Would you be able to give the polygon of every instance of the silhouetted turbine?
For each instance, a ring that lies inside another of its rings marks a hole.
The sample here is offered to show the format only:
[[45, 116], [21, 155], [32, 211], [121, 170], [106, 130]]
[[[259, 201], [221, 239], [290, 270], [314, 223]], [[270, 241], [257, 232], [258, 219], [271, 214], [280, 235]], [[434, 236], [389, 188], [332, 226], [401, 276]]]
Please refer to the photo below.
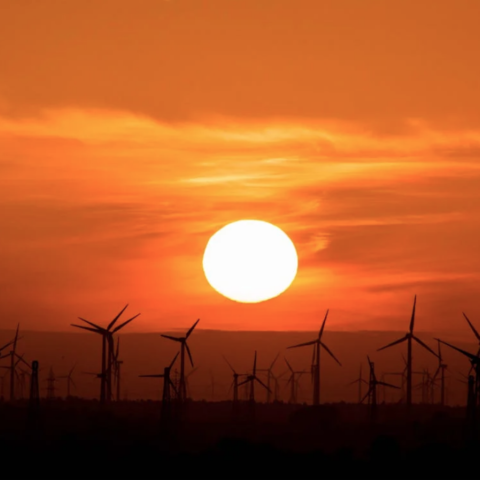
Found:
[[312, 366], [312, 374], [314, 383], [313, 396], [313, 405], [320, 405], [320, 346], [324, 348], [335, 361], [341, 366], [341, 364], [339, 361], [325, 344], [321, 341], [323, 333], [329, 310], [327, 310], [326, 314], [318, 335], [318, 338], [309, 342], [307, 342], [288, 347], [288, 349], [292, 348], [296, 348], [306, 346], [314, 345], [314, 350], [313, 354], [316, 359]]
[[256, 369], [257, 351], [255, 351], [253, 367], [252, 374], [248, 374], [246, 379], [237, 385], [240, 386], [249, 383], [250, 385], [250, 393], [249, 398], [250, 402], [254, 403], [255, 401], [255, 393], [254, 386], [255, 382], [257, 382], [261, 385], [267, 390], [269, 390], [269, 387], [262, 382], [256, 375]]
[[[178, 397], [178, 393], [174, 383], [171, 378], [171, 370], [179, 354], [178, 351], [170, 364], [170, 365], [164, 368], [164, 374], [159, 374], [139, 375], [139, 377], [146, 378], [164, 378], [163, 387], [162, 402], [166, 403], [171, 401], [171, 393], [170, 388], [174, 391], [176, 396]], [[163, 405], [162, 407], [164, 414], [165, 412]]]
[[478, 405], [480, 398], [480, 356], [472, 354], [466, 351], [446, 342], [436, 338], [436, 340], [463, 354], [465, 356], [470, 359], [471, 364], [475, 370], [475, 385], [474, 389], [475, 405]]
[[441, 352], [440, 342], [441, 341], [437, 340], [438, 344], [438, 367], [434, 375], [433, 374], [432, 382], [436, 382], [435, 381], [439, 373], [440, 373], [441, 385], [440, 384], [441, 391], [441, 395], [440, 402], [441, 406], [445, 406], [445, 370], [447, 369], [447, 365], [443, 363]]
[[119, 325], [112, 330], [111, 330], [119, 318], [128, 306], [128, 303], [110, 323], [106, 328], [101, 327], [91, 322], [80, 317], [78, 318], [91, 326], [92, 327], [86, 327], [81, 325], [71, 324], [72, 326], [98, 334], [102, 335], [102, 362], [101, 375], [100, 400], [101, 404], [111, 400], [112, 389], [111, 380], [111, 376], [114, 357], [114, 345], [113, 334], [115, 333], [132, 321], [140, 315], [140, 313]]
[[363, 380], [362, 371], [362, 364], [360, 364], [359, 375], [359, 377], [348, 384], [348, 386], [353, 385], [358, 382], [358, 403], [362, 403], [362, 384], [364, 384], [368, 385], [368, 383], [364, 378]]
[[185, 375], [185, 385], [186, 393], [188, 398], [192, 398], [191, 391], [189, 384], [189, 379], [198, 369], [198, 367], [195, 367], [189, 372]]
[[[479, 348], [477, 352], [477, 356], [480, 356], [480, 335], [473, 325], [469, 319], [466, 315], [466, 314], [462, 312], [471, 329], [474, 334], [476, 338], [479, 343]], [[469, 373], [471, 373], [474, 368], [472, 364]]]
[[[268, 369], [257, 369], [257, 372], [266, 372], [267, 374], [267, 385], [269, 389], [271, 388], [271, 381], [274, 377], [272, 371], [273, 368], [280, 354], [281, 353], [278, 353]], [[270, 403], [271, 399], [271, 391], [272, 390], [267, 390], [267, 403]]]
[[[311, 373], [307, 371], [294, 371], [286, 358], [284, 359], [290, 371], [290, 376], [287, 382], [286, 387], [290, 384], [291, 388], [290, 392], [289, 403], [293, 404], [297, 403], [297, 393], [298, 383], [300, 378], [302, 374]], [[295, 376], [298, 375], [298, 377]]]
[[414, 340], [423, 347], [435, 356], [437, 357], [436, 353], [422, 341], [417, 337], [413, 333], [415, 317], [416, 295], [415, 295], [409, 331], [405, 336], [385, 346], [378, 349], [377, 351], [380, 351], [400, 343], [407, 341], [407, 407], [410, 408], [412, 403], [412, 339]]
[[376, 377], [374, 367], [374, 363], [370, 359], [367, 355], [368, 364], [369, 362], [370, 372], [369, 389], [364, 397], [360, 403], [363, 403], [368, 396], [370, 401], [371, 411], [371, 417], [373, 421], [376, 417], [377, 409], [377, 385], [381, 385], [392, 388], [399, 389], [399, 387], [382, 381], [378, 381]]
[[67, 398], [71, 397], [70, 396], [71, 389], [71, 385], [73, 385], [75, 389], [76, 387], [76, 385], [72, 377], [72, 375], [76, 367], [76, 363], [71, 369], [67, 375], [63, 375], [58, 377], [60, 379], [66, 379], [67, 381]]
[[10, 375], [10, 400], [12, 403], [15, 399], [15, 378], [16, 372], [15, 367], [18, 362], [16, 362], [16, 351], [17, 343], [20, 338], [18, 337], [19, 331], [19, 325], [18, 323], [15, 335], [13, 340], [9, 342], [0, 348], [0, 354], [6, 348], [11, 345], [13, 345], [12, 350], [7, 354], [0, 357], [0, 359], [10, 357], [10, 366], [8, 367]]
[[114, 372], [114, 383], [116, 387], [116, 401], [120, 401], [121, 395], [121, 366], [123, 365], [123, 361], [119, 359], [119, 353], [120, 339], [121, 338], [117, 337], [117, 345], [113, 360]]
[[233, 372], [233, 380], [229, 388], [228, 394], [233, 387], [233, 403], [235, 407], [238, 403], [238, 379], [243, 376], [245, 376], [248, 374], [241, 374], [237, 373], [230, 363], [228, 361], [225, 356], [222, 355], [223, 358]]
[[185, 377], [185, 349], [187, 352], [192, 368], [194, 365], [191, 353], [187, 343], [187, 339], [191, 334], [198, 323], [200, 319], [198, 319], [188, 331], [184, 337], [174, 337], [169, 335], [161, 334], [162, 337], [181, 343], [181, 348], [180, 352], [181, 356], [180, 372], [179, 393], [178, 393], [180, 401], [185, 401], [187, 397]]

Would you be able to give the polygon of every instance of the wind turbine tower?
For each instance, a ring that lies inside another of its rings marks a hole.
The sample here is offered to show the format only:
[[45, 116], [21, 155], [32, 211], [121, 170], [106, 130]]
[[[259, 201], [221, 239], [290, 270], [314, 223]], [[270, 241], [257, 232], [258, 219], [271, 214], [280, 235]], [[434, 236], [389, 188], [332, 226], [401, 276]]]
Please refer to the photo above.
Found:
[[116, 322], [128, 306], [128, 303], [110, 323], [106, 328], [101, 327], [83, 318], [79, 317], [80, 320], [91, 326], [89, 327], [83, 326], [83, 325], [71, 324], [72, 326], [101, 335], [102, 339], [102, 355], [101, 364], [102, 366], [100, 375], [100, 403], [103, 404], [106, 402], [111, 400], [112, 392], [112, 372], [114, 360], [114, 345], [113, 334], [121, 329], [140, 315], [138, 314], [119, 325], [113, 328]]
[[329, 310], [327, 310], [325, 315], [324, 320], [320, 329], [317, 339], [311, 341], [288, 347], [288, 349], [292, 348], [296, 348], [300, 347], [314, 345], [314, 350], [313, 355], [315, 360], [312, 366], [312, 372], [314, 381], [313, 398], [313, 405], [320, 405], [320, 347], [327, 351], [327, 352], [341, 367], [341, 364], [328, 347], [322, 342], [322, 338], [326, 321], [328, 316]]
[[198, 323], [200, 319], [198, 319], [188, 331], [184, 337], [174, 337], [169, 335], [161, 334], [162, 337], [181, 343], [180, 358], [180, 368], [179, 391], [179, 398], [180, 402], [185, 402], [187, 397], [185, 377], [185, 351], [186, 349], [192, 368], [194, 365], [192, 357], [187, 341], [187, 340], [191, 334]]
[[416, 341], [420, 345], [431, 353], [437, 358], [437, 354], [413, 333], [414, 327], [415, 316], [416, 300], [416, 295], [415, 295], [409, 331], [405, 336], [385, 346], [378, 349], [377, 351], [383, 350], [400, 343], [407, 341], [407, 397], [406, 401], [408, 410], [409, 408], [410, 410], [412, 403], [412, 339]]

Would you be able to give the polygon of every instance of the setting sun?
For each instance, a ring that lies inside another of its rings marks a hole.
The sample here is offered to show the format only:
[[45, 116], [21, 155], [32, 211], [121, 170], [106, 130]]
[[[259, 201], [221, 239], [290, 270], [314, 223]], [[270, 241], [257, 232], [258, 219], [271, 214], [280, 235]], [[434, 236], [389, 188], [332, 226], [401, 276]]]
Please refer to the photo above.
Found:
[[279, 228], [267, 222], [256, 220], [242, 220], [227, 225], [215, 233], [210, 239], [205, 250], [203, 261], [203, 268], [208, 281], [213, 288], [226, 297], [239, 302], [248, 303], [258, 303], [276, 297], [286, 290], [292, 283], [297, 273], [298, 261], [295, 246], [288, 236]]

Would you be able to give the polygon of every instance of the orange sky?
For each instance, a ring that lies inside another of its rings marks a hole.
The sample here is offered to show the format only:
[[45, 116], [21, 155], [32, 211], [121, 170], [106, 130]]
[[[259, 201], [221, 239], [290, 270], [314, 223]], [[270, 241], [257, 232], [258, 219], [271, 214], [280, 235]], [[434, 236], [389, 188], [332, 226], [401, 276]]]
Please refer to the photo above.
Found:
[[[479, 282], [480, 186], [480, 68], [477, 58], [480, 47], [480, 1], [340, 0], [189, 0], [14, 1], [0, 5], [0, 274], [1, 328], [12, 328], [19, 320], [24, 328], [70, 330], [69, 324], [79, 315], [105, 323], [128, 302], [132, 314], [143, 313], [129, 328], [130, 332], [188, 327], [200, 316], [202, 328], [314, 330], [330, 307], [330, 330], [406, 329], [415, 292], [418, 296], [418, 330], [465, 330], [462, 309], [480, 326]], [[209, 287], [202, 270], [202, 254], [209, 237], [224, 224], [243, 218], [257, 218], [277, 224], [292, 238], [299, 254], [299, 274], [289, 291], [275, 299], [258, 305], [242, 305], [223, 298]]]

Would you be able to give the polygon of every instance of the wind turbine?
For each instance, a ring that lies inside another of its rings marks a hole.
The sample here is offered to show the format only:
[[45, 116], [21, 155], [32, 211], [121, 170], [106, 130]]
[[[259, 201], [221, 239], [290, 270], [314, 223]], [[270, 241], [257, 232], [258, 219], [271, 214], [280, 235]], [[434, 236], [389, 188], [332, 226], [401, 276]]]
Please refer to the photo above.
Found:
[[279, 380], [289, 371], [286, 371], [280, 374], [281, 375], [276, 376], [272, 374], [272, 375], [274, 382], [274, 401], [277, 402], [279, 401], [280, 393], [280, 387]]
[[175, 385], [170, 376], [171, 370], [177, 358], [179, 353], [177, 353], [172, 361], [169, 366], [164, 368], [164, 374], [159, 374], [139, 375], [139, 377], [146, 378], [163, 378], [164, 380], [163, 384], [162, 405], [162, 410], [165, 412], [163, 404], [171, 402], [171, 388], [174, 391], [176, 396], [178, 396], [178, 393], [176, 389]]
[[185, 349], [187, 352], [192, 368], [194, 365], [191, 353], [187, 343], [187, 340], [191, 334], [198, 323], [200, 319], [198, 319], [188, 331], [184, 337], [175, 337], [163, 334], [161, 334], [162, 337], [181, 343], [181, 347], [180, 354], [181, 354], [180, 361], [181, 361], [180, 368], [179, 396], [179, 401], [184, 402], [187, 397], [185, 377]]
[[76, 385], [72, 377], [72, 375], [76, 367], [76, 363], [70, 370], [68, 374], [67, 375], [63, 375], [58, 377], [60, 379], [66, 379], [67, 381], [67, 399], [70, 397], [71, 387], [72, 384], [76, 389]]
[[116, 386], [116, 401], [120, 401], [121, 393], [121, 369], [123, 364], [123, 360], [119, 360], [119, 355], [120, 337], [117, 337], [117, 346], [114, 355], [113, 359], [114, 383]]
[[[286, 385], [288, 387], [289, 383], [291, 387], [290, 394], [289, 403], [293, 404], [297, 404], [297, 389], [299, 380], [302, 374], [311, 373], [307, 371], [294, 371], [286, 358], [284, 359], [291, 373]], [[298, 377], [295, 376], [298, 375]]]
[[314, 345], [314, 350], [313, 355], [316, 361], [312, 364], [312, 371], [314, 383], [313, 396], [313, 405], [320, 405], [320, 346], [324, 348], [335, 361], [341, 366], [341, 364], [339, 361], [330, 350], [322, 341], [323, 332], [329, 311], [327, 309], [326, 314], [318, 335], [317, 339], [311, 341], [288, 347], [288, 349], [292, 348], [296, 348], [306, 346]]
[[89, 327], [83, 326], [81, 325], [71, 324], [72, 326], [98, 334], [102, 336], [102, 360], [101, 375], [99, 378], [101, 379], [100, 400], [101, 404], [111, 400], [112, 389], [111, 388], [111, 376], [114, 354], [114, 345], [113, 334], [121, 329], [140, 315], [138, 314], [112, 329], [119, 318], [128, 306], [128, 303], [110, 323], [106, 329], [80, 317], [78, 318], [91, 326]]
[[[271, 385], [271, 381], [274, 377], [272, 370], [280, 354], [279, 352], [271, 364], [268, 369], [257, 369], [257, 372], [266, 372], [267, 374], [267, 385], [269, 389], [270, 389]], [[271, 391], [272, 390], [267, 390], [267, 400], [266, 398], [267, 403], [270, 403], [271, 399]]]
[[233, 380], [231, 385], [229, 389], [229, 391], [233, 388], [233, 403], [235, 407], [238, 403], [238, 380], [241, 376], [245, 376], [248, 374], [241, 374], [237, 373], [230, 363], [228, 361], [225, 356], [222, 355], [223, 358], [233, 372]]
[[463, 354], [465, 356], [470, 360], [471, 364], [475, 370], [475, 378], [474, 393], [475, 405], [478, 405], [480, 398], [480, 355], [474, 355], [466, 351], [439, 339], [436, 338], [436, 340]]
[[358, 403], [362, 403], [362, 384], [364, 384], [368, 385], [368, 383], [364, 378], [363, 380], [362, 371], [362, 364], [360, 364], [359, 375], [359, 377], [348, 384], [348, 386], [353, 385], [358, 382]]
[[440, 377], [441, 385], [440, 383], [441, 392], [440, 405], [443, 406], [445, 405], [445, 370], [447, 369], [447, 365], [443, 363], [443, 360], [441, 352], [440, 342], [441, 341], [437, 340], [438, 344], [438, 360], [439, 362], [438, 367], [433, 377], [432, 382], [436, 382], [435, 381], [440, 372]]
[[249, 399], [251, 403], [255, 403], [255, 392], [254, 388], [255, 382], [257, 382], [261, 385], [267, 390], [269, 390], [269, 387], [262, 382], [256, 375], [256, 369], [257, 351], [255, 351], [253, 367], [252, 374], [248, 374], [246, 379], [237, 385], [240, 386], [248, 383], [250, 384]]
[[378, 349], [377, 351], [380, 351], [400, 343], [407, 341], [407, 407], [410, 408], [412, 403], [412, 339], [414, 340], [423, 347], [435, 356], [437, 357], [436, 353], [422, 341], [417, 337], [413, 334], [415, 317], [416, 299], [416, 295], [415, 295], [409, 330], [405, 336], [385, 346]]
[[189, 379], [198, 369], [198, 367], [196, 367], [191, 370], [185, 376], [185, 386], [187, 397], [188, 398], [192, 398], [191, 391], [189, 384]]
[[[462, 312], [465, 318], [478, 341], [479, 343], [479, 348], [477, 352], [477, 356], [480, 356], [480, 335], [473, 325], [469, 319], [466, 315], [466, 314]], [[472, 364], [469, 373], [471, 373], [474, 368]]]
[[363, 398], [360, 403], [364, 402], [367, 397], [369, 400], [371, 411], [371, 418], [373, 421], [376, 417], [377, 411], [377, 386], [380, 385], [397, 389], [399, 389], [399, 387], [382, 381], [378, 381], [375, 374], [374, 364], [367, 355], [368, 364], [369, 362], [370, 372], [369, 389], [366, 394]]
[[3, 358], [10, 357], [10, 366], [8, 367], [10, 372], [10, 400], [12, 403], [15, 399], [15, 376], [16, 372], [15, 368], [17, 363], [16, 358], [17, 354], [16, 353], [16, 349], [17, 343], [19, 339], [18, 335], [19, 333], [19, 325], [18, 323], [14, 339], [6, 344], [0, 348], [0, 354], [6, 348], [11, 345], [13, 345], [11, 351], [7, 354], [0, 357]]

